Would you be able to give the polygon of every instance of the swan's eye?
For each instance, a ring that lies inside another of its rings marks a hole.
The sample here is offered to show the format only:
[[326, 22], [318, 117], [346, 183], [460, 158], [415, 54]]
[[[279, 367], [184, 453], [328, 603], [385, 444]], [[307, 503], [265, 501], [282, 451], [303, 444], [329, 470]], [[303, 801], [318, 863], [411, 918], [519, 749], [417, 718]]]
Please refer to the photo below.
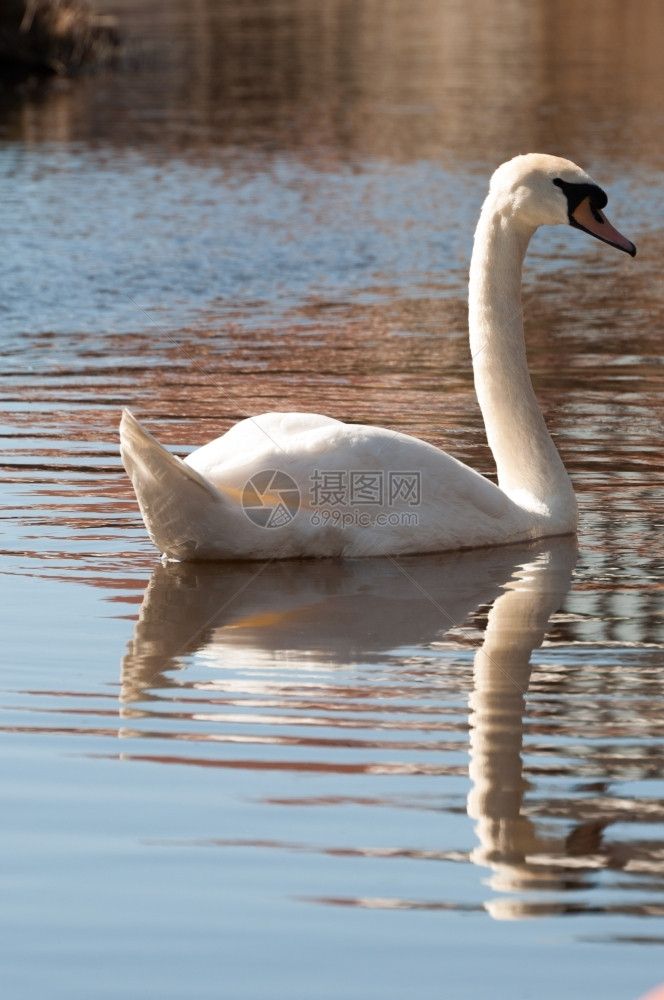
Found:
[[588, 198], [592, 214], [596, 221], [600, 223], [604, 221], [599, 213], [607, 204], [608, 198], [605, 192], [598, 185], [582, 182], [574, 183], [565, 181], [560, 178], [554, 178], [553, 183], [561, 189], [566, 197], [568, 205], [568, 213], [571, 222], [574, 213], [583, 200]]

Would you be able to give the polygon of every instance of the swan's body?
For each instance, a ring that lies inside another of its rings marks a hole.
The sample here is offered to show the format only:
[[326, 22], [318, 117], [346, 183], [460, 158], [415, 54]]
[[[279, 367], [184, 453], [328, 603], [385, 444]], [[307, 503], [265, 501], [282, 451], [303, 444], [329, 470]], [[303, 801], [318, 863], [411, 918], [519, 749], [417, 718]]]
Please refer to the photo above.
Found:
[[476, 389], [498, 471], [498, 486], [434, 446], [405, 434], [371, 426], [347, 424], [317, 414], [269, 413], [247, 419], [182, 461], [169, 454], [126, 410], [121, 425], [122, 455], [151, 538], [164, 554], [173, 559], [256, 559], [313, 556], [368, 556], [473, 548], [575, 532], [578, 510], [570, 480], [547, 430], [533, 391], [527, 367], [520, 299], [522, 263], [530, 239], [538, 225], [568, 222], [633, 255], [636, 249], [601, 214], [607, 197], [578, 166], [558, 157], [529, 154], [510, 161], [495, 171], [477, 228], [470, 274], [470, 338]]

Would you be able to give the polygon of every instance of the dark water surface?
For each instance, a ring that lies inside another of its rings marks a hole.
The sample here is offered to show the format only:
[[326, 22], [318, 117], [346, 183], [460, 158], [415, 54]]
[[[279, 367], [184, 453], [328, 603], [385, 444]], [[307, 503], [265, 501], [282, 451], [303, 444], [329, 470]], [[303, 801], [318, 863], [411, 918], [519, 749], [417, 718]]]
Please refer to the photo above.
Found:
[[[663, 395], [664, 117], [664, 8], [654, 2], [359, 0], [199, 3], [114, 1], [130, 42], [121, 72], [0, 95], [0, 190], [2, 205], [0, 574], [2, 799], [0, 902], [1, 995], [14, 998], [272, 998], [338, 1000], [500, 996], [629, 1000], [664, 978], [664, 606]], [[575, 158], [610, 192], [610, 217], [640, 248], [634, 261], [569, 229], [537, 234], [528, 261], [524, 301], [533, 379], [551, 430], [574, 480], [582, 515], [577, 548], [570, 538], [488, 552], [380, 560], [212, 566], [161, 565], [147, 538], [118, 456], [118, 413], [128, 404], [162, 440], [183, 454], [246, 415], [272, 408], [307, 410], [403, 429], [440, 445], [487, 474], [494, 472], [474, 394], [466, 338], [465, 289], [473, 229], [491, 170], [506, 157], [536, 148]]]

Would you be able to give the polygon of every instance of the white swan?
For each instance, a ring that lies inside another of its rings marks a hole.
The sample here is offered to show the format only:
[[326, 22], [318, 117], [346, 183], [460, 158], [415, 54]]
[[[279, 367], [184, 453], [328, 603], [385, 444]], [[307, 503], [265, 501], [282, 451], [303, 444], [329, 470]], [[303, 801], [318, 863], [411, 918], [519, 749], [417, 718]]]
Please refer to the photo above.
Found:
[[510, 160], [494, 173], [475, 235], [469, 282], [469, 329], [476, 390], [498, 472], [498, 486], [432, 445], [402, 433], [371, 426], [348, 424], [317, 414], [269, 413], [244, 420], [182, 461], [168, 453], [125, 409], [121, 425], [121, 452], [151, 538], [164, 555], [175, 560], [281, 558], [311, 556], [368, 556], [473, 548], [575, 532], [578, 512], [572, 486], [538, 407], [527, 368], [520, 298], [522, 263], [530, 239], [540, 225], [570, 224], [634, 256], [637, 249], [604, 218], [605, 194], [583, 170], [565, 158], [530, 153]]

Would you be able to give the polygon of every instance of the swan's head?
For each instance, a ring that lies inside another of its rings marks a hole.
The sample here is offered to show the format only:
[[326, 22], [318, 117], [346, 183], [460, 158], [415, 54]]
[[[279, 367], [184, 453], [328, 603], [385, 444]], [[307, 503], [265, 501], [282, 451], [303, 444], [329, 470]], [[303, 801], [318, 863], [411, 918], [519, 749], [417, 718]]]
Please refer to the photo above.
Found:
[[612, 226], [603, 213], [608, 200], [607, 196], [588, 174], [572, 162], [563, 158], [544, 154], [527, 154], [518, 156], [500, 166], [491, 179], [489, 197], [494, 207], [517, 222], [533, 230], [542, 225], [569, 224], [633, 256], [637, 253], [635, 246]]

